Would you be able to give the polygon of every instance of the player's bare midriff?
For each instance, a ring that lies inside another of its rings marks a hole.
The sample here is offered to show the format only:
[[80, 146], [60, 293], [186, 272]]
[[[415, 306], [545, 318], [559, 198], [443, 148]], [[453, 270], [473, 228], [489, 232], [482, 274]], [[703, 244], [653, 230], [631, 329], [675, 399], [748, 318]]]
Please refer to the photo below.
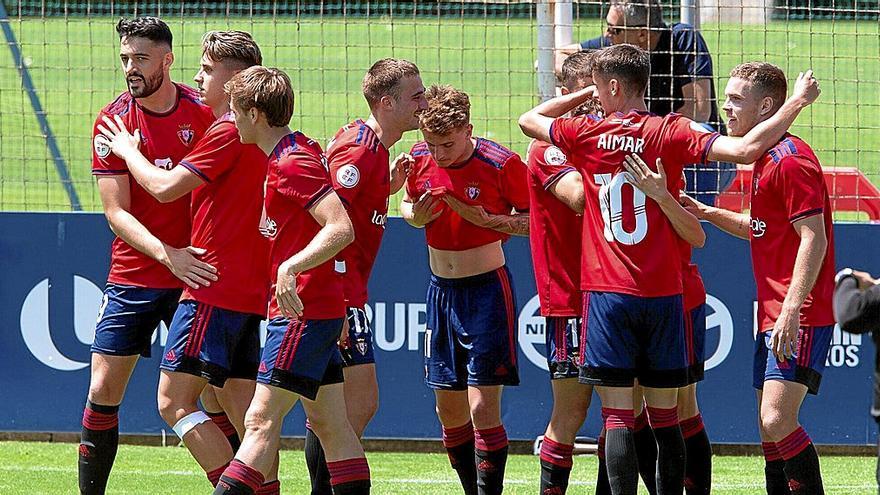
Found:
[[444, 278], [462, 278], [486, 273], [497, 269], [505, 265], [505, 257], [501, 245], [501, 241], [496, 241], [489, 244], [461, 251], [456, 251], [436, 249], [429, 246], [429, 258], [431, 270], [434, 275]]

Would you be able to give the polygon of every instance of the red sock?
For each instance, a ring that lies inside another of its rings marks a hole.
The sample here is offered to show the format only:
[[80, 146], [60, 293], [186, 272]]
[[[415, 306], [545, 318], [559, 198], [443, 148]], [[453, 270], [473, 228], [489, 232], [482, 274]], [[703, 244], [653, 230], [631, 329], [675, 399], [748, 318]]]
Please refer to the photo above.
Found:
[[273, 480], [264, 483], [256, 490], [255, 495], [280, 495], [280, 480]]
[[228, 463], [214, 470], [210, 471], [206, 473], [209, 480], [212, 486], [216, 487], [219, 480], [228, 466], [230, 465]]
[[331, 480], [331, 484], [334, 488], [338, 485], [353, 483], [365, 482], [369, 485], [370, 477], [370, 470], [366, 458], [360, 457], [331, 462], [327, 462], [327, 466], [330, 473]]

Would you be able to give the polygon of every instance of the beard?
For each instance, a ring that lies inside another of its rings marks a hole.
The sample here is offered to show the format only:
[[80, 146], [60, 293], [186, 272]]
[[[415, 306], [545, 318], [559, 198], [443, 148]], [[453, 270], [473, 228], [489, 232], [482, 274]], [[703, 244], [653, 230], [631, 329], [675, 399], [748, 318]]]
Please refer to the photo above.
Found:
[[139, 73], [134, 75], [142, 78], [143, 82], [140, 88], [136, 89], [133, 89], [130, 82], [126, 78], [126, 83], [131, 96], [135, 98], [146, 98], [152, 95], [160, 88], [164, 81], [164, 74], [162, 71], [158, 71], [155, 75], [149, 77], [145, 77]]

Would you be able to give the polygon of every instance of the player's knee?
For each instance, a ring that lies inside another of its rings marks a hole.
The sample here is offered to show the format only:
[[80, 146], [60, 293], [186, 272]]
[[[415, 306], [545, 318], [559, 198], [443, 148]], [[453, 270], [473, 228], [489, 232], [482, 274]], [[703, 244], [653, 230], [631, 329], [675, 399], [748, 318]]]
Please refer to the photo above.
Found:
[[555, 404], [551, 415], [550, 425], [554, 431], [559, 431], [573, 435], [578, 431], [586, 418], [586, 408], [572, 407], [568, 404], [563, 403], [558, 405]]
[[492, 401], [480, 400], [476, 400], [471, 403], [471, 417], [474, 425], [478, 428], [494, 426], [500, 424], [500, 409], [497, 404]]
[[247, 412], [244, 418], [244, 427], [247, 435], [254, 435], [260, 438], [270, 436], [275, 429], [280, 429], [281, 421], [275, 419], [266, 414], [262, 411], [251, 408]]
[[168, 425], [173, 426], [181, 419], [187, 415], [198, 410], [198, 408], [194, 400], [181, 398], [175, 394], [163, 393], [159, 393], [158, 398], [158, 408], [160, 415]]
[[775, 440], [779, 440], [792, 431], [797, 426], [797, 419], [789, 417], [781, 411], [770, 408], [762, 409], [760, 420], [763, 431]]
[[92, 403], [107, 405], [114, 405], [120, 403], [125, 390], [125, 383], [116, 383], [110, 376], [104, 375], [102, 376], [93, 376], [89, 387], [88, 398]]

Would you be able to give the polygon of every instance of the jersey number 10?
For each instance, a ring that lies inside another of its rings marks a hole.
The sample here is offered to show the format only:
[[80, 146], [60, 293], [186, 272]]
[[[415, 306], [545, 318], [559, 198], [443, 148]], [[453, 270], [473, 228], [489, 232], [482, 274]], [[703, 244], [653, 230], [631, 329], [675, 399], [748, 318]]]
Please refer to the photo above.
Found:
[[[632, 178], [628, 172], [622, 172], [615, 175], [609, 174], [594, 174], [594, 182], [600, 186], [598, 193], [599, 202], [604, 223], [604, 236], [608, 242], [617, 242], [627, 245], [635, 245], [644, 239], [648, 231], [648, 222], [645, 208], [646, 198], [645, 194], [632, 183]], [[626, 183], [633, 189], [632, 205], [635, 227], [631, 232], [626, 231], [623, 224], [623, 200], [622, 189]]]

